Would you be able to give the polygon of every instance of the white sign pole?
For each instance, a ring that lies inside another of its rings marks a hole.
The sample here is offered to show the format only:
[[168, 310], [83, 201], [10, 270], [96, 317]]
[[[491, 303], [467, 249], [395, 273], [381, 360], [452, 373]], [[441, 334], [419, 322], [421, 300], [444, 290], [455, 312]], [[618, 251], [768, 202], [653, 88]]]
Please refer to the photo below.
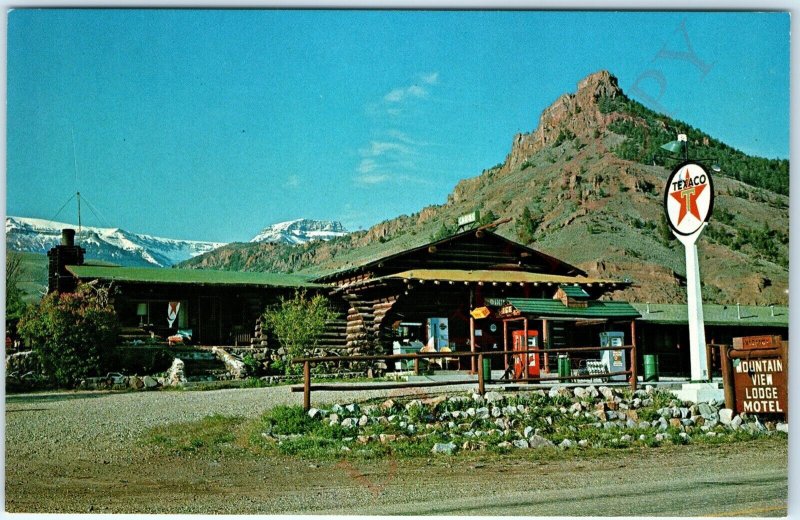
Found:
[[691, 377], [692, 381], [705, 381], [709, 379], [707, 371], [706, 342], [704, 326], [704, 320], [700, 280], [699, 265], [696, 240], [700, 232], [689, 237], [677, 235], [678, 239], [682, 242], [685, 248], [686, 267], [689, 338], [690, 343], [689, 347], [690, 357]]
[[664, 197], [664, 205], [666, 216], [673, 233], [685, 247], [689, 341], [691, 376], [692, 381], [709, 381], [709, 375], [707, 368], [706, 343], [698, 256], [696, 242], [706, 225], [713, 209], [713, 183], [710, 175], [700, 164], [687, 161], [674, 169], [667, 182]]

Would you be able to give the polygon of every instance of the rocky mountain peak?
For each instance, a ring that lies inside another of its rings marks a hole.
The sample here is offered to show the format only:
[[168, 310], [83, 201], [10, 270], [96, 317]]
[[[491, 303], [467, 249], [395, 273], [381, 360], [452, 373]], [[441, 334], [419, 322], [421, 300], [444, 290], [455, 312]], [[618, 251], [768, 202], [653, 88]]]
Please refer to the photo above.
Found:
[[591, 74], [578, 83], [578, 91], [575, 97], [585, 101], [585, 104], [596, 103], [596, 100], [601, 97], [608, 97], [613, 98], [623, 93], [618, 84], [618, 79], [605, 69], [601, 71]]
[[560, 96], [555, 102], [543, 111], [537, 129], [530, 133], [515, 135], [511, 150], [505, 162], [503, 170], [509, 172], [516, 168], [528, 158], [546, 146], [553, 145], [566, 136], [586, 136], [603, 129], [611, 122], [612, 115], [601, 113], [599, 102], [600, 98], [613, 98], [624, 95], [618, 84], [617, 78], [607, 71], [603, 70], [586, 77], [579, 82], [577, 92]]

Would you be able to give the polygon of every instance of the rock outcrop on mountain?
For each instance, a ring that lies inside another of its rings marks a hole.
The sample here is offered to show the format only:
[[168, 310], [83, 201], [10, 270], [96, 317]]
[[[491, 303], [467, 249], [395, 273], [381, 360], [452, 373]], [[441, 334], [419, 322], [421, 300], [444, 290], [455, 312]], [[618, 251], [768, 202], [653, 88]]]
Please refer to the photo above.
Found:
[[602, 99], [614, 99], [622, 94], [615, 77], [607, 71], [600, 71], [589, 76], [581, 81], [575, 94], [564, 94], [542, 113], [537, 129], [531, 133], [514, 135], [511, 150], [501, 168], [501, 173], [509, 172], [517, 168], [529, 158], [544, 148], [553, 145], [562, 136], [568, 133], [577, 136], [587, 136], [596, 130], [605, 130], [607, 126], [616, 116], [602, 113], [598, 101]]

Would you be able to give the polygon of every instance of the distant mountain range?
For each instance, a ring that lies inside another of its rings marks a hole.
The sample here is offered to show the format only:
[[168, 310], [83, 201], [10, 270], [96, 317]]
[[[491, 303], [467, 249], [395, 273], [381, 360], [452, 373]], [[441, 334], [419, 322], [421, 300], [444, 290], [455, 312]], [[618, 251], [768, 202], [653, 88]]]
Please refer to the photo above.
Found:
[[[168, 267], [223, 246], [225, 243], [164, 238], [130, 232], [119, 228], [82, 227], [75, 242], [86, 250], [86, 258], [128, 266]], [[8, 216], [6, 220], [6, 245], [9, 250], [45, 254], [51, 248], [60, 243], [61, 230], [65, 228], [78, 229], [75, 224], [31, 218]], [[288, 244], [300, 244], [315, 240], [325, 240], [347, 234], [339, 222], [318, 221], [305, 219], [274, 224], [261, 231], [251, 242], [264, 242]]]
[[305, 219], [297, 219], [295, 220], [273, 224], [263, 229], [260, 233], [250, 240], [250, 242], [259, 243], [265, 242], [270, 243], [301, 244], [309, 242], [313, 240], [328, 240], [345, 235], [347, 232], [339, 221], [324, 221]]

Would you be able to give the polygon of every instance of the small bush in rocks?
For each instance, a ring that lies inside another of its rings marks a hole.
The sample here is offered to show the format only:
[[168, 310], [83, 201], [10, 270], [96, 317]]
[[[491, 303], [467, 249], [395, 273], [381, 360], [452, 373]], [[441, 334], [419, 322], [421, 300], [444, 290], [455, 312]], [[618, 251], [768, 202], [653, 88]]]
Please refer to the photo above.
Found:
[[[453, 454], [462, 451], [485, 451], [505, 453], [518, 450], [550, 450], [619, 449], [700, 443], [736, 442], [774, 433], [774, 424], [763, 425], [754, 417], [742, 416], [741, 426], [723, 425], [719, 420], [720, 403], [707, 403], [703, 407], [679, 401], [672, 393], [650, 389], [634, 392], [607, 387], [571, 389], [557, 386], [548, 393], [541, 391], [510, 394], [490, 393], [485, 396], [469, 395], [440, 396], [426, 399], [393, 399], [368, 403], [358, 407], [335, 405], [329, 409], [313, 410], [309, 418], [321, 425], [338, 426], [337, 434], [342, 442], [338, 450], [352, 451], [354, 446], [363, 451], [376, 446], [381, 453]], [[323, 432], [317, 429], [314, 434], [318, 436]]]
[[620, 449], [644, 449], [662, 446], [705, 443], [713, 444], [743, 441], [769, 435], [785, 435], [787, 425], [744, 414], [727, 424], [720, 421], [721, 403], [684, 404], [671, 393], [650, 388], [632, 393], [608, 387], [570, 389], [563, 387], [548, 392], [538, 391], [503, 394], [491, 391], [484, 397], [474, 394], [441, 395], [433, 397], [397, 398], [360, 403], [338, 404], [305, 412], [298, 406], [276, 407], [249, 426], [250, 446], [308, 458], [454, 456], [464, 452], [509, 453], [526, 453], [535, 458], [558, 458], [581, 452], [608, 453]]

